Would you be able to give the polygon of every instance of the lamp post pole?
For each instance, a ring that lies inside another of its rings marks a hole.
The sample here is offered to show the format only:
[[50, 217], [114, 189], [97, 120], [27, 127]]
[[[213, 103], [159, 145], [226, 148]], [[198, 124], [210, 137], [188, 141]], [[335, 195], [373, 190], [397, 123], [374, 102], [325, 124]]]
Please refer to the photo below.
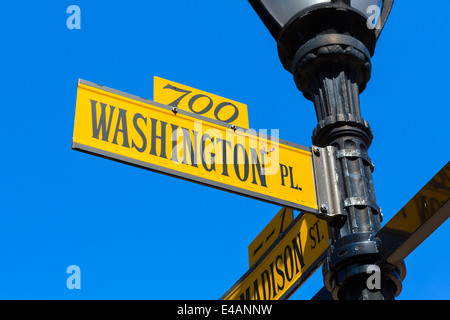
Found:
[[395, 288], [388, 276], [380, 275], [380, 290], [369, 290], [367, 283], [371, 268], [378, 263], [382, 249], [382, 243], [374, 237], [381, 227], [382, 213], [377, 204], [372, 177], [373, 165], [368, 155], [368, 151], [373, 137], [369, 124], [361, 116], [359, 96], [360, 92], [370, 78], [371, 63], [364, 46], [357, 40], [333, 34], [320, 36], [312, 40], [309, 50], [298, 60], [294, 70], [295, 81], [307, 97], [313, 101], [318, 121], [312, 137], [313, 144], [320, 147], [334, 146], [336, 150], [339, 198], [344, 214], [333, 220], [330, 226], [333, 233], [331, 237], [334, 241], [330, 248], [329, 254], [323, 269], [325, 285], [331, 291], [335, 299], [394, 299]]
[[[329, 224], [332, 242], [323, 269], [325, 287], [330, 291], [334, 300], [350, 300], [359, 299], [370, 300], [393, 299], [401, 292], [401, 281], [400, 272], [397, 266], [381, 265], [383, 245], [375, 235], [381, 229], [382, 213], [376, 201], [372, 177], [373, 165], [367, 153], [373, 138], [369, 124], [361, 116], [359, 96], [370, 79], [371, 69], [371, 57], [374, 53], [376, 41], [387, 18], [393, 1], [389, 0], [384, 1], [383, 6], [388, 5], [388, 10], [381, 10], [381, 27], [374, 29], [368, 22], [368, 16], [362, 13], [360, 8], [353, 8], [350, 1], [342, 0], [320, 1], [307, 7], [312, 1], [290, 0], [291, 7], [302, 9], [281, 25], [277, 23], [283, 20], [271, 12], [277, 12], [277, 1], [269, 1], [249, 0], [277, 40], [279, 57], [285, 69], [293, 74], [296, 85], [306, 98], [314, 103], [318, 123], [313, 132], [312, 141], [316, 147], [335, 147], [336, 168], [335, 177], [337, 192], [335, 202], [339, 203], [339, 212]], [[280, 13], [286, 13], [286, 7], [278, 7]], [[364, 3], [376, 3], [371, 0]], [[374, 283], [368, 283], [374, 278]]]
[[[372, 178], [373, 164], [367, 153], [373, 137], [369, 124], [362, 118], [361, 113], [359, 96], [370, 79], [371, 69], [371, 51], [364, 42], [364, 34], [359, 32], [361, 27], [355, 30], [348, 28], [349, 35], [334, 29], [323, 29], [316, 21], [324, 21], [326, 15], [335, 16], [333, 21], [352, 18], [353, 22], [358, 21], [362, 26], [365, 22], [348, 8], [347, 12], [336, 13], [336, 9], [326, 12], [309, 13], [306, 22], [299, 19], [299, 23], [308, 23], [310, 30], [316, 28], [317, 32], [311, 39], [300, 45], [295, 54], [291, 64], [295, 82], [306, 98], [314, 103], [318, 123], [313, 132], [312, 141], [315, 146], [322, 147], [332, 146], [336, 148], [337, 176], [336, 180], [341, 213], [330, 224], [332, 242], [323, 270], [325, 287], [331, 292], [334, 299], [345, 300], [392, 300], [399, 292], [399, 271], [393, 266], [380, 265], [380, 259], [383, 248], [381, 241], [374, 236], [381, 229], [382, 213], [376, 201], [374, 186]], [[284, 53], [283, 40], [289, 38], [289, 30], [285, 30], [279, 45], [280, 58]], [[374, 283], [369, 283], [371, 275], [380, 279], [374, 278]]]

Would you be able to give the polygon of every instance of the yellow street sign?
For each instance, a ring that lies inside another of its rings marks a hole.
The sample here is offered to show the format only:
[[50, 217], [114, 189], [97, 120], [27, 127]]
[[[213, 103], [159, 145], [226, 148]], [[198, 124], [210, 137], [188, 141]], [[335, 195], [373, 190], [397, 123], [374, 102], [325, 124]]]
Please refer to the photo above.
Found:
[[285, 230], [293, 221], [293, 210], [285, 207], [280, 210], [277, 214], [261, 232], [252, 242], [248, 247], [249, 259], [249, 264], [251, 268], [259, 259], [271, 246]]
[[249, 129], [247, 106], [244, 104], [184, 85], [154, 76], [154, 101], [186, 111], [192, 112], [198, 115], [201, 115], [211, 119], [222, 121], [245, 129]]
[[[392, 233], [407, 235], [411, 235], [429, 219], [442, 207], [450, 200], [450, 162], [448, 162], [445, 167], [411, 199], [383, 228], [384, 229], [396, 230]], [[447, 211], [447, 216], [450, 216], [450, 211]]]
[[443, 223], [450, 217], [450, 161], [447, 164], [387, 223], [376, 235], [384, 244], [383, 255], [387, 262], [397, 267], [401, 262], [405, 258]]
[[223, 295], [221, 299], [226, 300], [281, 300], [289, 298], [307, 279], [321, 264], [325, 258], [329, 243], [328, 229], [327, 222], [316, 217], [310, 214], [305, 214], [302, 216], [298, 216], [286, 231], [284, 237], [276, 241], [266, 254], [258, 261], [256, 266], [252, 268], [232, 287]]
[[310, 148], [283, 141], [252, 130], [234, 130], [224, 123], [181, 110], [174, 112], [171, 107], [102, 86], [80, 80], [78, 86], [72, 148], [78, 150], [132, 165], [276, 204], [317, 213], [317, 206]]

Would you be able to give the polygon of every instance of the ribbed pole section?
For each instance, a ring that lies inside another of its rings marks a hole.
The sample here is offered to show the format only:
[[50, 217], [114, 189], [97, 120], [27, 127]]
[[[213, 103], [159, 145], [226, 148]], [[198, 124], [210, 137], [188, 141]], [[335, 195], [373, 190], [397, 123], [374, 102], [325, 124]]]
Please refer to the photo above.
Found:
[[359, 95], [370, 78], [371, 65], [369, 57], [361, 51], [349, 45], [332, 44], [315, 48], [299, 60], [293, 72], [297, 85], [306, 97], [314, 102], [318, 123], [312, 135], [313, 144], [320, 147], [333, 146], [337, 148], [336, 154], [338, 170], [338, 179], [343, 215], [333, 220], [331, 224], [333, 242], [330, 248], [327, 260], [323, 268], [325, 285], [332, 292], [334, 299], [394, 299], [394, 286], [387, 278], [381, 277], [381, 289], [368, 289], [367, 280], [372, 273], [371, 268], [378, 265], [382, 247], [379, 240], [374, 235], [380, 230], [382, 215], [376, 201], [374, 186], [372, 178], [373, 165], [368, 155], [368, 150], [373, 137], [369, 124], [361, 117]]

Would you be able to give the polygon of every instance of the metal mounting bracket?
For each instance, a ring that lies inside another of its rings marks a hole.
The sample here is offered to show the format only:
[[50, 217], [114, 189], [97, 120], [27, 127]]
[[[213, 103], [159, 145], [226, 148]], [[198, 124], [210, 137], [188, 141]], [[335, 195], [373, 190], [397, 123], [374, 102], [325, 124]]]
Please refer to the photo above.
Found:
[[316, 195], [319, 207], [319, 211], [321, 215], [325, 216], [326, 219], [331, 220], [339, 216], [344, 216], [343, 208], [345, 207], [341, 196], [341, 189], [339, 186], [342, 182], [339, 181], [339, 175], [337, 171], [337, 147], [330, 146], [323, 148], [313, 146], [312, 149], [314, 171], [314, 175], [316, 183]]
[[344, 158], [342, 157], [349, 158], [360, 158], [367, 162], [370, 166], [373, 173], [374, 167], [374, 165], [371, 159], [359, 149], [343, 149], [336, 152], [336, 158]]

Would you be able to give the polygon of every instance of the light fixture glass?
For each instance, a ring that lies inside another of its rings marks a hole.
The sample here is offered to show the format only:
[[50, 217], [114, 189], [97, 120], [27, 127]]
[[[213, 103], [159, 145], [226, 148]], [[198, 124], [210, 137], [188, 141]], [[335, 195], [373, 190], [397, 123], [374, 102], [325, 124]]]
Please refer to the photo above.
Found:
[[[380, 19], [383, 26], [394, 0], [308, 0], [248, 0], [276, 40], [281, 31], [288, 21], [301, 11], [317, 5], [326, 5], [349, 6], [360, 12], [369, 19], [371, 23], [375, 24]], [[386, 4], [387, 10], [385, 10], [387, 14], [383, 18], [381, 7], [381, 3]]]
[[[309, 25], [316, 28], [320, 23], [322, 12], [324, 17], [324, 25], [330, 25], [335, 18], [338, 25], [342, 25], [343, 21], [339, 18], [348, 15], [354, 15], [349, 19], [354, 19], [359, 29], [366, 28], [373, 33], [374, 37], [369, 33], [362, 37], [363, 41], [373, 54], [375, 45], [383, 29], [388, 18], [393, 5], [394, 0], [247, 0], [251, 5], [272, 35], [277, 42], [285, 42], [286, 38], [282, 34], [290, 34], [293, 30], [290, 25], [297, 29], [299, 25], [299, 21], [307, 21], [308, 25], [302, 25], [302, 28], [293, 32], [304, 32], [307, 36], [310, 29]], [[334, 7], [336, 14], [331, 14], [333, 20], [330, 21], [329, 17]], [[312, 16], [316, 16], [316, 20], [304, 20]], [[356, 13], [360, 13], [360, 17], [358, 18]], [[354, 10], [345, 10], [350, 7]], [[339, 14], [341, 8], [342, 10], [342, 15]], [[283, 46], [291, 46], [285, 43]], [[301, 11], [305, 14], [300, 16]]]
[[260, 0], [264, 7], [272, 17], [276, 20], [278, 24], [282, 27], [297, 13], [311, 6], [322, 3], [331, 3], [331, 0]]

